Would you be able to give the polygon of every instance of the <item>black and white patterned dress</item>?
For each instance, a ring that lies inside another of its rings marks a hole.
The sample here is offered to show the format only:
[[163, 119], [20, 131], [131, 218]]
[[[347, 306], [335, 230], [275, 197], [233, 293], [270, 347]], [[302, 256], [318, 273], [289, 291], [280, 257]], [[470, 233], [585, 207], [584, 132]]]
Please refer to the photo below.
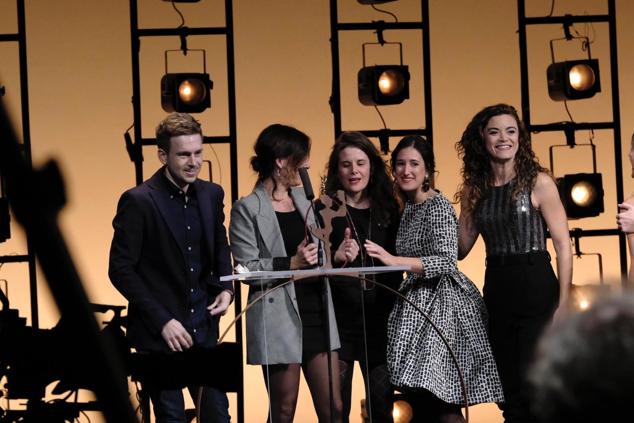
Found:
[[[397, 235], [396, 248], [398, 256], [421, 258], [425, 274], [409, 273], [400, 288], [400, 292], [410, 301], [426, 313], [440, 330], [455, 353], [465, 380], [469, 405], [487, 402], [503, 402], [503, 394], [496, 366], [487, 337], [485, 305], [476, 286], [457, 269], [457, 219], [453, 207], [443, 195], [439, 193], [423, 203], [407, 203], [402, 217]], [[449, 352], [441, 339], [424, 317], [408, 302], [398, 298], [388, 320], [388, 344], [387, 359], [392, 383], [398, 388], [424, 388], [447, 403], [462, 404], [464, 399], [457, 370]]]

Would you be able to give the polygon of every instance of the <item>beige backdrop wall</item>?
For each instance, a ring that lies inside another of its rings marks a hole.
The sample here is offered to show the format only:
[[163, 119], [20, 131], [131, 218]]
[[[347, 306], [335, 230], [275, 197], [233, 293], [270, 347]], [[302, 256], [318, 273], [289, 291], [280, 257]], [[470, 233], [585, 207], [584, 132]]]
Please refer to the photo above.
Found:
[[[69, 200], [59, 219], [92, 301], [124, 305], [124, 300], [110, 284], [107, 275], [108, 250], [112, 233], [111, 222], [120, 193], [134, 184], [134, 169], [124, 148], [123, 133], [132, 123], [129, 6], [126, 0], [26, 0], [26, 17], [33, 158], [37, 166], [52, 157], [62, 165]], [[311, 175], [316, 185], [333, 141], [333, 123], [328, 104], [331, 82], [328, 0], [235, 0], [234, 4], [237, 107], [239, 194], [246, 195], [255, 181], [248, 164], [253, 142], [260, 130], [270, 123], [280, 122], [297, 126], [312, 137]], [[498, 101], [519, 105], [520, 92], [516, 2], [511, 0], [430, 0], [433, 120], [438, 173], [437, 188], [452, 197], [459, 182], [459, 162], [453, 146], [472, 115], [484, 106]], [[634, 84], [632, 79], [634, 35], [630, 25], [634, 16], [634, 3], [628, 0], [616, 0], [620, 97], [623, 136], [621, 154], [624, 161], [625, 196], [634, 189], [627, 157], [630, 136], [634, 130]], [[370, 32], [341, 36], [343, 129], [378, 129], [382, 125], [374, 110], [356, 102], [355, 76], [361, 64], [361, 42], [375, 40]], [[549, 61], [548, 39], [562, 36], [561, 27], [529, 29], [529, 57], [533, 124], [567, 120], [563, 105], [548, 100], [544, 71]], [[180, 47], [176, 38], [143, 39], [141, 53], [143, 135], [151, 136], [155, 125], [165, 114], [160, 108], [159, 81], [163, 71], [163, 51]], [[412, 68], [412, 99], [402, 105], [382, 108], [389, 127], [424, 127], [420, 73], [420, 38], [399, 31], [385, 33], [388, 40], [404, 41], [404, 59]], [[208, 67], [214, 81], [213, 108], [199, 116], [208, 136], [227, 133], [224, 48], [222, 39], [190, 38], [190, 47], [207, 49]], [[576, 121], [611, 120], [607, 25], [596, 23], [592, 29], [577, 24], [579, 32], [589, 31], [595, 41], [591, 51], [601, 62], [603, 92], [591, 100], [568, 103]], [[597, 131], [599, 169], [604, 175], [607, 211], [597, 218], [571, 222], [571, 227], [613, 228], [616, 200], [612, 132]], [[5, 99], [17, 123], [19, 118], [18, 49], [13, 43], [0, 43], [0, 79], [8, 91]], [[0, 269], [0, 279], [8, 280], [11, 305], [29, 318], [29, 295], [25, 264], [7, 264]], [[247, 405], [246, 421], [265, 421], [266, 399], [260, 369], [247, 366], [245, 376]], [[189, 27], [224, 25], [223, 1], [203, 0], [199, 3], [180, 5]], [[142, 0], [139, 4], [140, 27], [176, 27], [180, 21], [168, 1]], [[614, 238], [582, 240], [583, 251], [603, 253], [606, 276], [619, 276], [617, 243]], [[606, 2], [598, 0], [557, 0], [554, 15], [607, 13]], [[230, 192], [228, 148], [220, 146], [205, 149], [206, 158], [212, 160], [214, 180]], [[589, 170], [590, 158], [580, 150], [574, 154], [557, 150], [556, 174]], [[345, 21], [391, 19], [351, 0], [340, 0], [340, 17]], [[40, 326], [49, 328], [59, 319], [44, 280], [39, 276]], [[482, 242], [460, 266], [480, 287], [484, 276]], [[0, 0], [0, 33], [16, 32], [15, 0]], [[383, 6], [405, 21], [418, 19], [419, 1], [403, 0]], [[595, 262], [575, 259], [575, 282], [586, 283], [597, 279]], [[545, 166], [549, 144], [565, 142], [562, 134], [534, 135], [534, 146]], [[483, 405], [472, 408], [472, 422], [501, 422], [501, 417], [494, 405]], [[24, 253], [24, 242], [21, 230], [13, 224], [13, 238], [0, 246], [0, 255]], [[303, 384], [296, 421], [316, 421], [307, 390]], [[547, 15], [551, 0], [526, 0], [529, 16]], [[144, 149], [146, 178], [158, 167], [154, 147]], [[358, 421], [362, 384], [356, 378], [351, 421]], [[577, 46], [562, 46], [558, 59], [583, 57]], [[191, 55], [190, 62], [175, 60], [174, 67], [199, 69], [200, 63]], [[377, 60], [386, 61], [390, 52], [377, 52]], [[578, 134], [579, 140], [586, 142], [587, 134]], [[236, 398], [231, 395], [233, 412]]]

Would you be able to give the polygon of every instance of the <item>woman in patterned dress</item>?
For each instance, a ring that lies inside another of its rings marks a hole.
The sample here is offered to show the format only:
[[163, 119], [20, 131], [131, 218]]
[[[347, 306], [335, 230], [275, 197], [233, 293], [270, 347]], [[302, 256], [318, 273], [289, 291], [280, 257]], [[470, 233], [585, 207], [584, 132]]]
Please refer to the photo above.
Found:
[[503, 400], [502, 391], [495, 364], [487, 338], [485, 305], [479, 292], [473, 283], [457, 269], [458, 235], [457, 217], [451, 204], [442, 194], [429, 186], [429, 177], [435, 170], [434, 158], [431, 145], [419, 136], [409, 136], [402, 139], [392, 153], [391, 163], [398, 190], [406, 202], [397, 236], [396, 245], [397, 257], [370, 240], [365, 243], [366, 253], [388, 265], [409, 265], [411, 269], [399, 290], [409, 301], [397, 300], [390, 315], [388, 325], [388, 365], [392, 383], [412, 400], [415, 422], [464, 422], [459, 408], [465, 401], [457, 369], [446, 346], [438, 334], [412, 304], [427, 314], [440, 331], [455, 354], [466, 385], [468, 405], [486, 402], [499, 402]]
[[[490, 315], [489, 326], [490, 339], [504, 389], [505, 403], [502, 407], [506, 423], [536, 421], [530, 410], [530, 395], [525, 378], [525, 371], [532, 358], [535, 345], [542, 330], [554, 316], [564, 312], [572, 276], [572, 256], [566, 215], [554, 180], [539, 164], [531, 148], [529, 135], [514, 108], [504, 103], [485, 108], [474, 116], [457, 144], [457, 149], [463, 159], [463, 184], [456, 197], [461, 201], [459, 244], [459, 258], [466, 257], [481, 233], [487, 252], [484, 292], [484, 299]], [[557, 268], [559, 279], [554, 275], [546, 245], [545, 228], [549, 230], [557, 256]]]
[[[386, 165], [374, 144], [360, 132], [343, 132], [334, 144], [328, 163], [325, 191], [332, 199], [340, 189], [345, 193], [346, 216], [332, 218], [331, 242], [334, 266], [362, 267], [375, 265], [375, 261], [359, 248], [368, 238], [382, 245], [390, 252], [394, 252], [395, 236], [399, 221], [399, 205], [392, 191], [392, 182]], [[370, 283], [362, 284], [356, 277], [332, 276], [330, 282], [341, 346], [339, 353], [343, 407], [343, 421], [348, 422], [351, 405], [352, 380], [355, 361], [359, 362], [366, 388], [366, 407], [374, 423], [392, 423], [393, 389], [390, 383], [386, 365], [387, 321], [395, 296], [385, 290]], [[396, 290], [403, 277], [398, 273], [385, 273], [367, 277], [374, 278], [377, 282]]]

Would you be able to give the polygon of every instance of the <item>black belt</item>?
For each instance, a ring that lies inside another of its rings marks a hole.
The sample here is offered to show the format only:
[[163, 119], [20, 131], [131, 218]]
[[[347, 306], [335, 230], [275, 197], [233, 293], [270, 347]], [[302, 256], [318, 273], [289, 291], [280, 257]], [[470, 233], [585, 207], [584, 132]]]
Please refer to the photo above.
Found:
[[518, 254], [498, 255], [486, 256], [486, 266], [492, 266], [497, 267], [507, 265], [532, 264], [539, 260], [544, 258], [548, 261], [550, 261], [550, 255], [548, 251], [537, 251], [528, 253]]

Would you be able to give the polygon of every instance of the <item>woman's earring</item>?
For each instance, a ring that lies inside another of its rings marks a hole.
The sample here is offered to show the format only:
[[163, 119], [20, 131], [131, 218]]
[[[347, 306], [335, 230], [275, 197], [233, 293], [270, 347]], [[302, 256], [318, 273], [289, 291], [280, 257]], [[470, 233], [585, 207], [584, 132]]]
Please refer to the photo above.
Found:
[[423, 192], [427, 192], [430, 189], [429, 176], [425, 176], [425, 178], [422, 185], [422, 190]]

